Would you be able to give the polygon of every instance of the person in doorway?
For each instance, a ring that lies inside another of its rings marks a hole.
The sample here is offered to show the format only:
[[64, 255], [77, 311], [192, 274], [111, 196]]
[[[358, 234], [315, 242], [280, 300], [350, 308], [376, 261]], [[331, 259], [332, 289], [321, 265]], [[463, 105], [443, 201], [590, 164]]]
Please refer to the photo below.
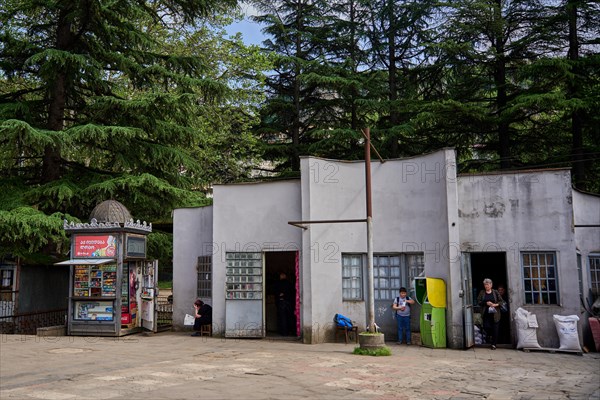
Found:
[[206, 325], [212, 324], [212, 307], [199, 299], [194, 302], [195, 316], [194, 324], [193, 328], [194, 332], [191, 336], [201, 336], [200, 329], [201, 331], [201, 326]]
[[499, 330], [498, 339], [499, 343], [510, 343], [510, 316], [508, 294], [503, 284], [499, 284], [497, 290], [500, 295], [504, 301], [504, 304], [500, 308], [501, 317], [499, 325]]
[[501, 314], [500, 309], [505, 302], [497, 290], [493, 289], [493, 283], [491, 279], [487, 278], [483, 280], [484, 289], [478, 294], [477, 302], [481, 308], [483, 324], [483, 327], [489, 339], [489, 343], [491, 343], [491, 349], [495, 351], [497, 343], [499, 328], [499, 323], [501, 319]]
[[275, 285], [275, 292], [274, 290], [277, 312], [278, 331], [281, 336], [286, 336], [290, 333], [292, 314], [292, 298], [293, 292], [291, 284], [287, 279], [287, 275], [283, 272], [280, 272], [279, 276], [279, 280]]
[[392, 308], [394, 311], [397, 324], [398, 339], [396, 343], [401, 344], [404, 338], [406, 339], [406, 344], [411, 345], [410, 310], [410, 306], [415, 301], [408, 296], [406, 288], [402, 287], [399, 290], [399, 296], [395, 298]]

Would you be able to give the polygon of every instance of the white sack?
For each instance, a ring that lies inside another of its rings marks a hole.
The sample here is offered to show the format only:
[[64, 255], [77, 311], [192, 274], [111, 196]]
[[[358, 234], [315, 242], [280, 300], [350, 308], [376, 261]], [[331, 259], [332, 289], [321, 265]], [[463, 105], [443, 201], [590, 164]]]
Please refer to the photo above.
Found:
[[541, 348], [537, 340], [537, 321], [536, 316], [528, 311], [521, 308], [518, 308], [515, 312], [515, 321], [517, 329], [517, 339], [518, 337], [517, 349], [528, 348]]
[[581, 351], [577, 326], [577, 322], [579, 321], [579, 317], [576, 315], [563, 316], [559, 315], [553, 315], [553, 319], [555, 324], [560, 341], [560, 345], [559, 350], [570, 350]]

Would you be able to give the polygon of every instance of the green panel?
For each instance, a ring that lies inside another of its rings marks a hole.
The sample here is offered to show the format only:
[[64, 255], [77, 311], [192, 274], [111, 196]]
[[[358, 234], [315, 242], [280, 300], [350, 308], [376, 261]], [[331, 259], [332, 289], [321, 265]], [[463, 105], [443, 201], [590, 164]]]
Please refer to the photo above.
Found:
[[422, 277], [423, 278], [415, 278], [415, 290], [416, 300], [419, 304], [424, 305], [427, 300], [427, 289], [426, 278]]
[[420, 324], [421, 341], [423, 346], [434, 348], [446, 348], [446, 333], [445, 308], [439, 308], [433, 307], [428, 302], [421, 307]]

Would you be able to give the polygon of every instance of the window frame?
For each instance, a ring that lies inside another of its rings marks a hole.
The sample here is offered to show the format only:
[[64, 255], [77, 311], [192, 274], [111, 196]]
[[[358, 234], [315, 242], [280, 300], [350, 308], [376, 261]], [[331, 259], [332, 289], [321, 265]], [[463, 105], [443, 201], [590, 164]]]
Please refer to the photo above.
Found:
[[[529, 305], [560, 305], [560, 297], [558, 275], [558, 260], [556, 251], [522, 251], [520, 259], [524, 299], [524, 304]], [[540, 261], [543, 255], [543, 263]], [[550, 258], [554, 262], [548, 262]]]
[[587, 258], [588, 260], [589, 281], [589, 285], [595, 300], [600, 296], [600, 253], [590, 253]]
[[[376, 253], [374, 256], [373, 270], [374, 268], [374, 297], [375, 301], [387, 301], [395, 299], [398, 295], [400, 287], [405, 287], [408, 291], [414, 295], [414, 278], [423, 275], [425, 266], [424, 253]], [[380, 284], [382, 280], [389, 281], [388, 287], [382, 287]], [[393, 274], [393, 267], [399, 267], [399, 272], [397, 276]], [[384, 259], [388, 259], [387, 265], [380, 265], [379, 262]], [[398, 258], [398, 265], [392, 263], [392, 258]], [[387, 269], [385, 277], [381, 275], [381, 270]], [[382, 296], [382, 293], [387, 293], [388, 297]], [[397, 280], [397, 285], [392, 281]]]
[[213, 278], [212, 265], [212, 258], [211, 254], [206, 256], [199, 256], [197, 260], [197, 264], [196, 268], [197, 272], [197, 289], [196, 293], [198, 298], [212, 298], [212, 282]]
[[[364, 255], [355, 253], [342, 253], [342, 258], [341, 256], [342, 264], [341, 272], [342, 278], [342, 301], [364, 301]], [[359, 260], [359, 266], [349, 265], [344, 261], [349, 259]], [[359, 272], [359, 276], [352, 276], [353, 270]], [[355, 288], [352, 284], [358, 282], [359, 287]], [[350, 273], [346, 274], [347, 268], [351, 268]], [[353, 292], [358, 292], [358, 296], [353, 296]], [[346, 295], [350, 290], [350, 296]]]

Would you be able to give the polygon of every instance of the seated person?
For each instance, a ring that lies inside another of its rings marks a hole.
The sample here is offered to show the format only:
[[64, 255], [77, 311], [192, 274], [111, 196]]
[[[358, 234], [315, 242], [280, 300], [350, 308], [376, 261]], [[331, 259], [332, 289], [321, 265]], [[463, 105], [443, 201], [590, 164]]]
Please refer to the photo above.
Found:
[[195, 314], [195, 318], [193, 330], [196, 331], [190, 336], [200, 336], [201, 325], [208, 325], [212, 323], [212, 307], [209, 305], [198, 299], [194, 303]]

